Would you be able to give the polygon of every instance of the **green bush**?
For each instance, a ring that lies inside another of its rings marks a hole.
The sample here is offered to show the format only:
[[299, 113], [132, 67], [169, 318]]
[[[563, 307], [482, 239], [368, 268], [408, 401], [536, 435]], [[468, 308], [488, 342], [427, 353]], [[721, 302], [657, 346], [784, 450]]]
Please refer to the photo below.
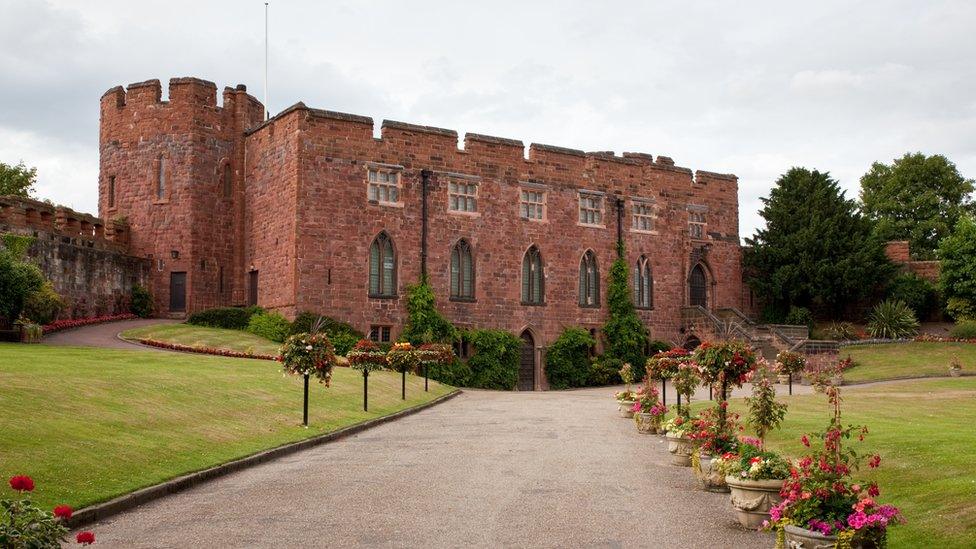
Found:
[[458, 339], [458, 333], [454, 326], [436, 309], [434, 293], [427, 279], [423, 278], [418, 284], [408, 286], [406, 290], [407, 296], [406, 306], [408, 315], [400, 338], [414, 345], [418, 345], [426, 343], [452, 343]]
[[669, 342], [661, 340], [653, 340], [648, 343], [648, 352], [647, 356], [652, 357], [659, 352], [671, 350], [674, 346]]
[[935, 285], [927, 280], [913, 273], [898, 275], [889, 287], [887, 294], [887, 299], [903, 302], [915, 312], [917, 318], [925, 319], [929, 317], [934, 309], [938, 306], [938, 291]]
[[814, 325], [814, 319], [810, 310], [804, 307], [792, 306], [785, 318], [785, 324], [798, 326], [803, 325], [808, 326], [808, 334], [809, 336], [809, 331]]
[[467, 364], [471, 371], [471, 375], [468, 383], [469, 387], [505, 390], [514, 390], [517, 383], [521, 351], [522, 339], [504, 330], [477, 329], [466, 332], [464, 336], [474, 349], [474, 354], [468, 359]]
[[152, 316], [154, 309], [154, 302], [153, 297], [148, 289], [140, 285], [134, 285], [132, 289], [130, 311], [138, 317], [145, 318]]
[[956, 323], [951, 330], [950, 334], [953, 338], [964, 339], [976, 339], [976, 320], [965, 320]]
[[363, 334], [349, 324], [312, 312], [305, 311], [299, 314], [291, 324], [289, 335], [300, 333], [308, 333], [319, 317], [323, 318], [319, 327], [320, 332], [325, 333], [334, 346], [335, 354], [339, 356], [345, 356], [359, 340], [363, 338]]
[[32, 263], [20, 259], [6, 248], [0, 248], [0, 327], [5, 323], [9, 325], [16, 321], [23, 310], [24, 304], [29, 296], [41, 289], [45, 281], [42, 273], [38, 267]]
[[220, 308], [209, 309], [190, 314], [187, 319], [186, 323], [194, 325], [221, 328], [242, 330], [247, 329], [251, 316], [255, 314], [255, 310], [251, 308], [224, 307]]
[[22, 314], [35, 323], [42, 325], [48, 324], [57, 318], [58, 314], [64, 309], [65, 303], [61, 296], [55, 291], [50, 281], [45, 280], [40, 289], [33, 293], [25, 300]]
[[856, 327], [852, 324], [848, 322], [833, 322], [823, 329], [825, 339], [840, 341], [851, 341], [859, 339]]
[[346, 356], [347, 354], [361, 338], [353, 334], [344, 332], [325, 332], [327, 336], [333, 345], [335, 354], [338, 356]]
[[892, 300], [885, 300], [875, 306], [869, 317], [868, 330], [872, 337], [887, 339], [899, 339], [911, 337], [917, 333], [919, 324], [912, 310], [904, 302]]
[[590, 364], [588, 385], [593, 386], [598, 386], [615, 385], [622, 382], [619, 372], [623, 365], [623, 361], [612, 357], [602, 356], [593, 358]]
[[574, 387], [583, 387], [589, 385], [590, 369], [589, 351], [595, 344], [593, 337], [585, 330], [581, 328], [567, 328], [562, 333], [548, 348], [546, 354], [546, 375], [551, 389], [564, 389]]
[[938, 254], [941, 261], [941, 268], [939, 284], [941, 293], [947, 304], [947, 312], [956, 320], [976, 320], [976, 218], [967, 215], [960, 218], [951, 235], [943, 239], [940, 243]]
[[469, 384], [472, 377], [472, 370], [465, 362], [456, 358], [451, 364], [445, 365], [437, 364], [429, 366], [428, 371], [428, 376], [432, 379], [456, 387], [461, 387], [472, 386]]
[[608, 289], [607, 293], [608, 309], [608, 317], [602, 331], [605, 337], [605, 354], [631, 364], [634, 368], [635, 381], [643, 380], [646, 358], [644, 354], [648, 337], [648, 333], [634, 307], [632, 299], [632, 288], [628, 282], [629, 268], [623, 257], [623, 249], [620, 245], [618, 257], [612, 264], [608, 274]]
[[247, 327], [248, 332], [276, 342], [283, 342], [288, 335], [292, 324], [283, 316], [277, 312], [273, 311], [252, 315], [249, 320]]

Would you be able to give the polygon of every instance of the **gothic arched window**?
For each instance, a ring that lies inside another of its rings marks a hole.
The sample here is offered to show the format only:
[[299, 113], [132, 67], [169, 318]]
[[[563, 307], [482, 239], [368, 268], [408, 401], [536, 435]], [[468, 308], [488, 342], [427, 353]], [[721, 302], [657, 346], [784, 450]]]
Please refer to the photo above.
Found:
[[544, 285], [543, 265], [541, 255], [537, 247], [532, 245], [526, 252], [523, 259], [522, 268], [522, 302], [526, 304], [541, 305], [544, 301]]
[[457, 299], [474, 299], [474, 269], [472, 252], [469, 244], [466, 240], [462, 239], [455, 244], [451, 254], [450, 271], [450, 297]]
[[633, 279], [634, 287], [634, 303], [637, 308], [648, 309], [653, 308], [653, 279], [649, 259], [642, 255], [635, 266]]
[[396, 295], [396, 261], [393, 242], [385, 232], [381, 232], [374, 240], [370, 246], [369, 265], [369, 295], [379, 297], [390, 297]]
[[599, 307], [599, 275], [595, 255], [591, 250], [587, 250], [580, 261], [579, 272], [579, 305], [583, 307]]

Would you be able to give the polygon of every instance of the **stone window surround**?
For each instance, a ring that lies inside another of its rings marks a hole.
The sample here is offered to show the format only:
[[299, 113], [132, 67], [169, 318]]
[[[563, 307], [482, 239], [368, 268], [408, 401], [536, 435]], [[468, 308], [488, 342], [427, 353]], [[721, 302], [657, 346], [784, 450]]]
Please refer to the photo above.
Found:
[[[157, 154], [151, 165], [149, 178], [150, 182], [150, 190], [152, 198], [152, 204], [169, 204], [173, 186], [172, 169], [169, 153], [165, 152]], [[160, 184], [162, 184], [162, 188], [160, 190]]]
[[[699, 205], [689, 204], [686, 209], [689, 213], [688, 230], [689, 237], [694, 240], [707, 240], [708, 235], [707, 228], [707, 218], [708, 210], [707, 206]], [[700, 235], [696, 234], [698, 231], [694, 230], [694, 227], [700, 227]]]
[[[631, 225], [630, 232], [643, 234], [658, 235], [657, 225], [658, 215], [658, 207], [655, 199], [642, 197], [631, 197]], [[638, 219], [637, 208], [638, 205], [646, 207], [650, 207], [651, 211], [649, 215], [642, 215], [639, 217], [646, 217], [650, 218], [652, 227], [650, 230], [637, 228], [637, 217]]]
[[[578, 213], [577, 211], [577, 225], [583, 227], [605, 229], [606, 209], [606, 192], [580, 189], [577, 192]], [[584, 210], [593, 211], [598, 212], [599, 218], [599, 223], [587, 223], [579, 220]], [[597, 199], [599, 202], [599, 208], [595, 210], [591, 208], [585, 208], [583, 203], [584, 199]]]
[[392, 341], [392, 326], [384, 324], [377, 325], [370, 325], [367, 338], [374, 342], [381, 343], [388, 343]]
[[[518, 215], [521, 220], [529, 222], [544, 223], [548, 223], [548, 209], [547, 205], [548, 193], [548, 186], [541, 183], [526, 181], [519, 181], [518, 192], [516, 203], [518, 204]], [[529, 217], [522, 215], [522, 208], [523, 204], [533, 204], [538, 206], [541, 210], [541, 218], [533, 217]], [[525, 202], [522, 196], [524, 192], [539, 193], [541, 196], [541, 202]]]
[[[447, 213], [454, 215], [476, 217], [480, 217], [479, 194], [481, 183], [481, 177], [477, 176], [453, 172], [438, 172], [438, 176], [445, 177], [447, 190]], [[451, 199], [452, 195], [462, 196], [466, 198], [470, 196], [466, 193], [451, 193], [451, 183], [475, 186], [474, 199], [475, 209], [470, 211], [451, 208]]]
[[[389, 207], [405, 207], [402, 198], [403, 184], [402, 177], [404, 169], [403, 165], [372, 162], [365, 162], [366, 171], [365, 178], [367, 194], [367, 202], [371, 204]], [[386, 201], [370, 198], [370, 191], [374, 183], [370, 181], [370, 172], [393, 174], [397, 178], [394, 186], [387, 183], [376, 182], [375, 185], [380, 186], [382, 185], [394, 187], [396, 191], [397, 197], [397, 201]]]

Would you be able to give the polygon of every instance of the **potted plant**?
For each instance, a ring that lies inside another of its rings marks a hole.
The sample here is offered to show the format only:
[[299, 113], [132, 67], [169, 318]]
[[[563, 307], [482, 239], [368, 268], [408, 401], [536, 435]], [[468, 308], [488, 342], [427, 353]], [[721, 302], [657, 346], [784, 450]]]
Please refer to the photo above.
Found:
[[327, 387], [331, 386], [332, 374], [336, 361], [333, 347], [327, 336], [323, 333], [300, 333], [288, 337], [282, 345], [278, 359], [283, 365], [284, 372], [304, 376], [304, 386], [303, 425], [308, 426], [308, 389], [310, 376], [314, 376]]
[[962, 367], [960, 362], [958, 356], [954, 356], [949, 366], [948, 370], [951, 377], [960, 377], [962, 374]]
[[717, 465], [718, 469], [726, 475], [725, 481], [731, 492], [730, 500], [739, 522], [744, 528], [757, 529], [770, 518], [770, 509], [781, 502], [780, 492], [786, 479], [789, 478], [791, 467], [789, 462], [775, 453], [761, 449], [758, 439], [744, 438], [740, 443], [738, 453], [729, 453], [722, 456]]
[[695, 446], [691, 456], [691, 464], [695, 475], [704, 490], [714, 492], [729, 492], [725, 479], [726, 475], [720, 466], [718, 458], [729, 453], [735, 453], [738, 447], [737, 432], [742, 429], [739, 423], [739, 415], [725, 411], [727, 403], [723, 401], [718, 407], [703, 410], [697, 419], [692, 422], [693, 428], [687, 435]]
[[655, 434], [658, 426], [654, 424], [650, 411], [653, 406], [658, 403], [658, 392], [653, 386], [645, 385], [638, 393], [634, 404], [632, 407], [633, 416], [638, 432], [645, 434]]
[[777, 379], [780, 384], [788, 384], [790, 388], [790, 394], [792, 394], [792, 382], [795, 376], [801, 373], [804, 369], [806, 365], [806, 359], [803, 354], [787, 350], [777, 353], [776, 362], [774, 368], [777, 375]]
[[404, 401], [405, 399], [406, 374], [409, 372], [416, 372], [420, 362], [420, 358], [413, 347], [409, 342], [399, 342], [394, 344], [387, 354], [387, 362], [391, 369], [401, 373], [402, 378], [401, 383], [401, 396]]
[[625, 363], [619, 371], [619, 375], [626, 385], [626, 390], [615, 392], [615, 397], [618, 402], [618, 407], [621, 417], [628, 418], [632, 418], [634, 414], [633, 407], [637, 397], [635, 392], [630, 389], [633, 382], [633, 372], [629, 363]]
[[690, 356], [690, 352], [680, 347], [676, 347], [667, 351], [660, 351], [646, 361], [645, 367], [648, 380], [661, 380], [661, 392], [662, 402], [666, 405], [666, 380], [671, 379], [677, 372], [679, 363], [687, 361]]
[[[690, 404], [692, 396], [697, 388], [701, 383], [697, 366], [688, 358], [676, 364], [674, 371], [671, 375], [672, 382], [678, 397], [678, 401], [676, 407], [676, 413], [688, 419], [690, 412]], [[682, 396], [684, 400], [684, 404], [682, 404]]]
[[[802, 444], [810, 449], [812, 439], [822, 442], [797, 461], [781, 491], [783, 499], [779, 504], [770, 509], [770, 521], [764, 524], [764, 529], [776, 529], [780, 542], [797, 549], [833, 546], [860, 548], [885, 547], [887, 538], [887, 528], [903, 522], [900, 512], [895, 506], [878, 504], [879, 490], [877, 484], [857, 481], [853, 479], [864, 457], [845, 445], [845, 441], [855, 438], [862, 440], [867, 431], [864, 427], [842, 424], [840, 412], [840, 388], [828, 385], [824, 389], [833, 408], [833, 415], [825, 431], [801, 437]], [[867, 462], [874, 469], [880, 465], [880, 456], [874, 455]]]
[[676, 466], [691, 467], [691, 456], [694, 449], [694, 442], [686, 435], [692, 430], [692, 423], [691, 419], [678, 415], [664, 423], [663, 428], [666, 433], [666, 439], [668, 443], [668, 450], [671, 455], [671, 464]]
[[363, 376], [363, 405], [364, 411], [368, 411], [368, 379], [370, 372], [387, 367], [387, 362], [386, 353], [382, 352], [374, 342], [368, 339], [361, 339], [356, 344], [347, 354], [347, 358], [351, 368], [361, 371]]

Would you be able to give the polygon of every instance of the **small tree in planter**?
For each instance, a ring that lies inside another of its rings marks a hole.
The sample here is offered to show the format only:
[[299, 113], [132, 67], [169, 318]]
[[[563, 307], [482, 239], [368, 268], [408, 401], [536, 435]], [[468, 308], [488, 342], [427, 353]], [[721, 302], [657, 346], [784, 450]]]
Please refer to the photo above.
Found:
[[308, 393], [309, 377], [313, 375], [328, 388], [331, 384], [332, 374], [336, 361], [334, 351], [331, 343], [325, 334], [319, 333], [305, 333], [293, 335], [287, 338], [281, 348], [279, 359], [282, 363], [285, 372], [303, 376], [304, 385], [303, 425], [307, 427], [308, 423]]
[[[64, 523], [72, 517], [72, 508], [66, 505], [58, 505], [50, 513], [34, 505], [27, 495], [35, 489], [35, 482], [28, 476], [18, 475], [10, 478], [8, 482], [11, 489], [21, 494], [19, 499], [0, 499], [0, 547], [15, 549], [27, 549], [60, 548], [69, 532]], [[95, 535], [89, 531], [78, 532], [76, 542], [85, 546], [95, 542]]]
[[405, 400], [405, 394], [406, 376], [407, 372], [415, 372], [419, 364], [419, 358], [416, 351], [409, 342], [400, 342], [394, 344], [387, 354], [387, 361], [391, 369], [402, 373], [402, 399]]
[[679, 364], [683, 361], [687, 360], [690, 355], [688, 351], [682, 348], [674, 348], [669, 350], [659, 352], [647, 360], [645, 367], [647, 374], [648, 380], [660, 380], [662, 385], [661, 393], [662, 397], [662, 402], [666, 404], [666, 380], [672, 378], [677, 372]]
[[[685, 360], [675, 363], [675, 367], [671, 377], [677, 396], [677, 400], [676, 413], [686, 419], [690, 417], [690, 404], [692, 396], [701, 382], [697, 366], [687, 356]], [[683, 396], [685, 403], [681, 404]]]
[[656, 409], [659, 399], [659, 395], [656, 389], [649, 384], [645, 384], [638, 396], [631, 410], [634, 414], [635, 422], [638, 432], [646, 434], [655, 434], [660, 423], [660, 414], [656, 415], [652, 414], [652, 409]]
[[770, 431], [779, 427], [785, 417], [787, 405], [776, 401], [775, 389], [766, 374], [766, 361], [761, 358], [758, 362], [757, 375], [753, 376], [752, 396], [745, 399], [749, 410], [747, 422], [754, 430], [760, 442], [760, 448], [764, 448], [765, 438]]
[[775, 369], [780, 382], [789, 384], [789, 394], [792, 395], [792, 385], [793, 377], [803, 371], [806, 365], [806, 358], [803, 354], [791, 351], [785, 350], [778, 353], [776, 358]]
[[451, 345], [445, 344], [428, 343], [420, 346], [420, 348], [416, 351], [420, 365], [423, 367], [425, 382], [425, 391], [428, 391], [428, 372], [430, 367], [446, 367], [450, 365], [454, 362], [455, 356]]
[[[858, 470], [865, 456], [846, 446], [845, 442], [855, 437], [861, 442], [867, 432], [866, 426], [842, 425], [840, 388], [828, 385], [824, 389], [834, 412], [825, 431], [804, 435], [801, 439], [802, 445], [811, 448], [811, 440], [822, 440], [822, 447], [814, 449], [797, 461], [782, 489], [783, 501], [770, 510], [770, 522], [763, 524], [764, 528], [778, 530], [779, 545], [788, 542], [790, 546], [885, 547], [888, 527], [904, 521], [897, 507], [877, 504], [876, 499], [880, 494], [877, 484], [856, 481], [852, 477]], [[880, 465], [881, 456], [873, 455], [868, 460], [868, 465], [874, 469]]]
[[361, 371], [363, 376], [363, 403], [364, 411], [368, 411], [368, 377], [370, 372], [387, 367], [386, 353], [382, 352], [374, 342], [368, 339], [361, 339], [356, 344], [352, 350], [347, 353], [347, 358], [352, 368]]
[[[756, 362], [756, 356], [752, 349], [738, 339], [715, 344], [703, 343], [695, 351], [693, 356], [701, 377], [706, 384], [718, 384], [720, 388], [719, 400], [720, 404], [727, 401], [729, 387], [740, 387], [749, 379]], [[719, 406], [719, 414], [724, 420], [725, 406]]]

